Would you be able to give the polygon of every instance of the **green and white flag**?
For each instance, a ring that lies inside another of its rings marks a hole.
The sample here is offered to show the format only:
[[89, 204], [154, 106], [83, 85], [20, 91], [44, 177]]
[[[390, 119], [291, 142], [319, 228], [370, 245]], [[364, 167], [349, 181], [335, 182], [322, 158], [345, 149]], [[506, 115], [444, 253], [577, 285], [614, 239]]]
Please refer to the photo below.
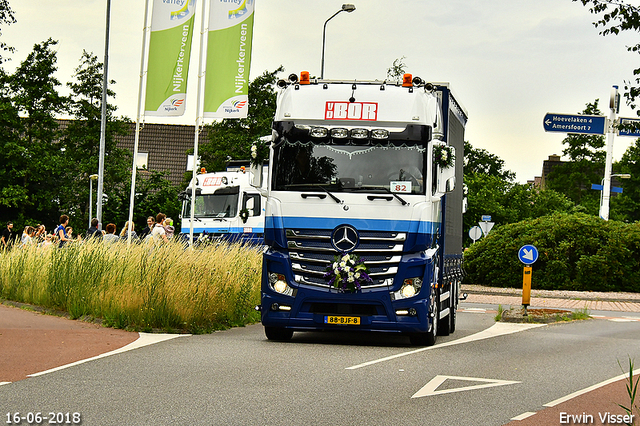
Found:
[[196, 0], [153, 0], [153, 9], [149, 48], [145, 103], [145, 114], [155, 116], [180, 116], [184, 114], [186, 103], [187, 81], [195, 15]]
[[254, 6], [255, 0], [211, 0], [209, 22], [205, 84], [204, 109], [204, 117], [213, 118], [247, 118], [248, 104], [248, 90], [254, 15]]

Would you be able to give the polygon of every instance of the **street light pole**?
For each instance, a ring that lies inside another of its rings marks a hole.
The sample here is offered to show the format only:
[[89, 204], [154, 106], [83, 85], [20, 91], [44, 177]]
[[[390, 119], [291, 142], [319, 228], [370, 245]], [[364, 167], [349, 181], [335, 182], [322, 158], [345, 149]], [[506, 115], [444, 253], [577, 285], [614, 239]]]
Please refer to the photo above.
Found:
[[326, 29], [327, 23], [339, 13], [344, 11], [348, 12], [352, 12], [357, 8], [352, 4], [343, 4], [341, 10], [340, 10], [333, 14], [330, 18], [325, 21], [323, 29], [323, 40], [322, 49], [321, 70], [321, 74], [320, 78], [323, 79], [324, 77], [324, 69], [325, 47], [325, 43]]
[[97, 209], [96, 216], [98, 219], [98, 229], [102, 230], [102, 214], [104, 170], [105, 145], [106, 131], [107, 94], [108, 84], [108, 60], [109, 42], [110, 18], [111, 0], [107, 0], [106, 18], [105, 47], [103, 70], [102, 100], [101, 119], [101, 128], [99, 154], [98, 176], [97, 199]]
[[619, 109], [619, 105], [620, 97], [618, 91], [618, 86], [613, 86], [610, 95], [610, 112], [607, 145], [604, 176], [602, 183], [602, 194], [599, 215], [604, 220], [609, 220], [609, 203], [610, 199], [611, 177], [612, 160], [613, 152], [613, 147], [615, 131], [614, 127]]

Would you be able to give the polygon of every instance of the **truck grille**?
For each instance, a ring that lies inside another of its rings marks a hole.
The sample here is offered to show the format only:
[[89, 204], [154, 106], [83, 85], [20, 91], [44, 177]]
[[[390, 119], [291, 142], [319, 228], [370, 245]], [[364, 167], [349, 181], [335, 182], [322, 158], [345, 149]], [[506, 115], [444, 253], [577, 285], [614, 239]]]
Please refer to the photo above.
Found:
[[[331, 244], [331, 238], [332, 230], [326, 230], [286, 229], [287, 241], [292, 267], [296, 282], [306, 284], [328, 287], [327, 280], [323, 277], [327, 268], [334, 260], [335, 256], [339, 254]], [[406, 240], [406, 234], [398, 232], [359, 231], [359, 245], [353, 252], [363, 259], [369, 270], [369, 275], [374, 282], [366, 287], [390, 286], [397, 271], [402, 255], [404, 241]]]

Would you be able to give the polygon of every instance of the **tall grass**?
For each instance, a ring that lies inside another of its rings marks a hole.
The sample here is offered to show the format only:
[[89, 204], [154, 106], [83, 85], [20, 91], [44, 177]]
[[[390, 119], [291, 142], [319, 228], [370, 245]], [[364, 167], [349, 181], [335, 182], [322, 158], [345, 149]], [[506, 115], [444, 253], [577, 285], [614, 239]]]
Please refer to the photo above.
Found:
[[145, 244], [117, 244], [105, 245], [101, 242], [86, 242], [81, 244], [72, 244], [61, 249], [36, 247], [16, 248], [7, 252], [0, 252], [0, 298], [67, 311], [73, 319], [86, 316], [100, 317], [105, 325], [121, 328], [149, 331], [155, 329], [170, 330], [183, 330], [193, 333], [200, 333], [259, 321], [259, 315], [253, 308], [259, 303], [262, 254], [259, 248], [228, 244], [209, 245], [191, 250], [178, 243], [172, 243], [156, 246]]

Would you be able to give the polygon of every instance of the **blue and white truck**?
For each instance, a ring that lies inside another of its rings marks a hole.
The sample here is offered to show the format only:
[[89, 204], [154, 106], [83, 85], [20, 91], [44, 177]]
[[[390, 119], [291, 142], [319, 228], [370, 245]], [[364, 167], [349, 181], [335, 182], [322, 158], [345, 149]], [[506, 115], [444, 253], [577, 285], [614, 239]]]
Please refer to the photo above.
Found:
[[462, 272], [463, 195], [462, 190], [464, 132], [468, 114], [451, 92], [448, 84], [432, 84], [406, 73], [402, 81], [341, 81], [312, 79], [305, 72], [278, 82], [277, 107], [273, 125], [268, 178], [266, 189], [265, 245], [261, 283], [261, 320], [269, 340], [290, 340], [295, 331], [340, 330], [404, 333], [417, 345], [434, 345], [437, 334], [446, 335], [455, 330]]
[[[267, 166], [249, 170], [249, 162], [231, 161], [224, 172], [203, 173], [196, 175], [195, 188], [195, 205], [193, 227], [194, 241], [217, 241], [221, 240], [262, 245], [264, 238], [265, 198], [260, 195], [259, 189], [251, 185], [252, 178], [251, 173], [267, 173]], [[181, 235], [188, 241], [191, 230], [191, 200], [192, 182], [179, 196], [183, 202], [181, 218]]]

